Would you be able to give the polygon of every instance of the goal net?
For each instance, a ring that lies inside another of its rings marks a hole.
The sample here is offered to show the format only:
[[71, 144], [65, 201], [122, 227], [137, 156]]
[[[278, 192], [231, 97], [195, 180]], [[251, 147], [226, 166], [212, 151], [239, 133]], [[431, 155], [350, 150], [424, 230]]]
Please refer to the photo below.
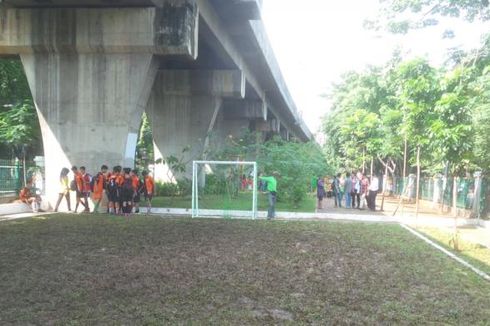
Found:
[[257, 162], [227, 161], [194, 161], [193, 166], [192, 189], [192, 217], [199, 217], [249, 218], [255, 219], [257, 215]]

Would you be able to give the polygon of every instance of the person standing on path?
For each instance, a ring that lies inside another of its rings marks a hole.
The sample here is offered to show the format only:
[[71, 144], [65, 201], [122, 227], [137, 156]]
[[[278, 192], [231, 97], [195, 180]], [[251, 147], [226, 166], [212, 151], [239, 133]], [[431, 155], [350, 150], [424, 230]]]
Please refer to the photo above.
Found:
[[262, 176], [262, 173], [259, 177], [260, 180], [267, 182], [268, 200], [269, 205], [267, 219], [269, 220], [273, 218], [275, 218], [275, 207], [277, 195], [277, 179], [280, 175], [279, 172], [275, 171], [276, 172], [273, 172], [272, 176]]
[[377, 176], [373, 175], [371, 182], [369, 186], [368, 202], [368, 206], [371, 211], [375, 211], [376, 205], [376, 196], [378, 192], [379, 188], [379, 180]]
[[347, 172], [346, 175], [344, 183], [345, 201], [346, 202], [345, 207], [347, 208], [351, 208], [351, 202], [352, 196], [351, 198], [352, 188], [352, 180], [349, 172]]
[[148, 171], [143, 171], [142, 174], [143, 177], [144, 191], [145, 200], [147, 201], [147, 214], [151, 213], [152, 203], [152, 199], [154, 194], [155, 186], [153, 178], [149, 175]]
[[362, 173], [360, 189], [360, 199], [361, 203], [359, 209], [361, 210], [365, 208], [367, 201], [369, 190], [369, 180], [364, 173], [363, 175]]
[[318, 177], [317, 182], [317, 188], [316, 186], [317, 192], [317, 197], [318, 201], [317, 206], [318, 209], [323, 209], [323, 200], [326, 195], [324, 184], [324, 181], [322, 177]]
[[[351, 178], [352, 180], [352, 190], [351, 194], [352, 198], [352, 208], [355, 209], [355, 208], [359, 209], [360, 207], [360, 202], [361, 184], [361, 179], [357, 177], [356, 173], [354, 171]], [[357, 205], [356, 207], [356, 203], [357, 201]]]
[[107, 178], [108, 170], [108, 166], [102, 164], [100, 172], [96, 173], [98, 174], [93, 177], [94, 178], [93, 187], [93, 199], [95, 203], [93, 213], [98, 213], [98, 210], [103, 198], [103, 194], [106, 187]]

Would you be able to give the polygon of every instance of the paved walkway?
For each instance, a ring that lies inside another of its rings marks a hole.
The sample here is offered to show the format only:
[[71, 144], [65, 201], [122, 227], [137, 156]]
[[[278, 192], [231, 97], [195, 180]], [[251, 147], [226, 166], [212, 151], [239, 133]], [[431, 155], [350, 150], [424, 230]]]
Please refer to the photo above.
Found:
[[[454, 218], [447, 214], [439, 214], [439, 210], [422, 205], [418, 219], [415, 218], [415, 204], [410, 204], [398, 209], [397, 214], [393, 217], [393, 213], [398, 205], [398, 200], [391, 198], [385, 198], [384, 210], [380, 212], [381, 198], [377, 199], [377, 211], [371, 211], [367, 209], [362, 210], [356, 209], [338, 208], [334, 207], [334, 201], [330, 197], [324, 200], [322, 209], [318, 209], [315, 213], [307, 213], [277, 212], [277, 218], [283, 220], [340, 220], [370, 222], [402, 223], [414, 226], [426, 226], [444, 229], [450, 232], [454, 225]], [[490, 248], [490, 223], [487, 223], [488, 227], [484, 228], [478, 227], [475, 219], [458, 218], [460, 236], [465, 240], [473, 243], [477, 243]], [[153, 208], [152, 214], [167, 216], [191, 216], [191, 210], [187, 209], [175, 209]], [[49, 214], [51, 213], [24, 213], [16, 214], [0, 215], [0, 222], [24, 218], [30, 218]], [[200, 210], [201, 216], [212, 217], [221, 216], [220, 211], [212, 210]], [[243, 212], [233, 212], [228, 212], [232, 217], [237, 218], [244, 215]], [[259, 218], [265, 218], [267, 212], [259, 212]], [[144, 207], [141, 212], [145, 212]]]
[[[385, 218], [389, 219], [393, 218], [398, 222], [414, 225], [433, 227], [441, 229], [450, 233], [453, 232], [454, 222], [454, 217], [449, 213], [441, 214], [438, 207], [433, 208], [430, 203], [421, 201], [421, 206], [419, 210], [419, 217], [415, 220], [415, 204], [408, 204], [398, 207], [399, 201], [394, 198], [385, 198], [384, 207], [383, 211], [380, 211], [382, 198], [378, 195], [377, 202], [377, 211], [374, 212], [367, 209], [362, 210], [342, 208], [335, 207], [333, 198], [328, 198], [323, 201], [323, 209], [317, 209], [317, 212], [321, 214], [350, 215], [354, 214], [360, 217], [367, 216], [371, 217], [378, 216], [381, 220]], [[463, 217], [459, 217], [458, 221], [460, 237], [466, 241], [484, 246], [490, 249], [490, 227], [480, 227], [476, 225], [477, 220]], [[397, 213], [393, 217], [393, 213], [398, 208]], [[343, 206], [346, 206], [344, 201]]]

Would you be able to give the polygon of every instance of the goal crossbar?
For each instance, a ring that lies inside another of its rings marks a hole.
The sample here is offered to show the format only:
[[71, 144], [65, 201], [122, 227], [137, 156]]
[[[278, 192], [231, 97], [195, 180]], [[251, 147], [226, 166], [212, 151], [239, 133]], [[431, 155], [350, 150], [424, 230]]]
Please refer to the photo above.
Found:
[[192, 217], [199, 217], [199, 187], [198, 180], [199, 176], [198, 165], [246, 165], [253, 166], [253, 183], [252, 206], [252, 218], [255, 219], [257, 218], [257, 163], [248, 161], [193, 161], [192, 178]]

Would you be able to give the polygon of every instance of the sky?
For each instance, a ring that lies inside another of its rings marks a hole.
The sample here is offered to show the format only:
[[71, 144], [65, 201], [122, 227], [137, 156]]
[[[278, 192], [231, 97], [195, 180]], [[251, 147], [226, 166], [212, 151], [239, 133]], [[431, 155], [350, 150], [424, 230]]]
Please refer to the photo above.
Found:
[[[341, 80], [342, 74], [352, 70], [360, 71], [367, 65], [381, 65], [388, 61], [396, 48], [400, 47], [407, 58], [425, 55], [433, 65], [441, 65], [444, 60], [447, 49], [456, 46], [468, 49], [477, 47], [480, 43], [481, 35], [490, 29], [490, 23], [483, 24], [477, 23], [470, 24], [454, 20], [445, 21], [440, 26], [409, 33], [405, 37], [365, 30], [362, 25], [365, 19], [375, 17], [378, 9], [378, 0], [294, 0], [263, 0], [262, 16], [269, 38], [291, 94], [298, 108], [311, 131], [315, 133], [319, 130], [321, 119], [329, 110], [330, 103], [322, 94], [328, 93], [332, 84]], [[442, 32], [449, 27], [456, 31], [456, 37], [450, 40], [441, 38]]]

